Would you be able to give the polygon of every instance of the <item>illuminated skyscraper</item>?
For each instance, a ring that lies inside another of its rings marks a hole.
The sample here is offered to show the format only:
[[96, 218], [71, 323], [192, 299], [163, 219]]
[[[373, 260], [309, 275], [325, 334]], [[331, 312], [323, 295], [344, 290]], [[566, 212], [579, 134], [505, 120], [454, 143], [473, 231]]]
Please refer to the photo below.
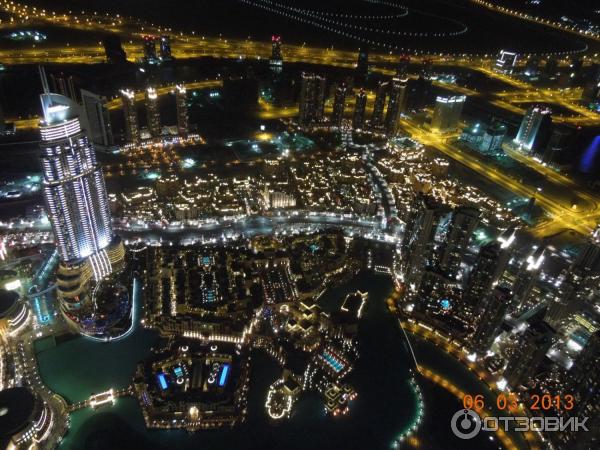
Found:
[[402, 55], [399, 60], [398, 65], [396, 71], [396, 77], [398, 78], [405, 79], [407, 78], [409, 63], [410, 65], [410, 57], [407, 55]]
[[156, 40], [154, 36], [143, 36], [143, 45], [144, 61], [148, 63], [152, 64], [156, 63], [157, 59], [156, 48]]
[[163, 61], [168, 61], [172, 59], [171, 47], [170, 40], [170, 36], [166, 35], [164, 35], [160, 37], [159, 46], [160, 44], [160, 56]]
[[367, 96], [363, 89], [356, 96], [354, 113], [353, 114], [353, 120], [352, 125], [354, 130], [362, 129], [364, 128], [365, 120], [366, 108], [367, 100]]
[[521, 123], [518, 133], [514, 141], [518, 146], [527, 151], [532, 151], [535, 143], [538, 132], [539, 131], [545, 116], [550, 117], [551, 111], [549, 108], [538, 106], [534, 106], [529, 108]]
[[466, 96], [438, 96], [437, 98], [432, 120], [432, 129], [441, 132], [448, 132], [456, 130], [458, 127], [464, 104], [466, 100]]
[[510, 257], [509, 249], [514, 239], [514, 231], [511, 229], [501, 237], [502, 241], [498, 240], [485, 245], [481, 248], [471, 271], [463, 296], [465, 304], [472, 314], [476, 314], [480, 308], [482, 300], [489, 294], [504, 272], [508, 264]]
[[135, 97], [135, 93], [131, 90], [121, 90], [121, 97], [125, 119], [125, 124], [126, 138], [127, 142], [136, 144], [140, 142], [140, 135], [137, 111]]
[[281, 72], [283, 63], [283, 59], [281, 47], [282, 42], [281, 41], [281, 36], [273, 35], [272, 38], [272, 51], [271, 55], [270, 64], [271, 68], [276, 72]]
[[160, 137], [162, 130], [161, 125], [159, 108], [158, 101], [158, 96], [156, 90], [151, 87], [147, 87], [145, 95], [145, 100], [147, 119], [148, 130], [153, 138]]
[[471, 341], [472, 347], [478, 354], [485, 354], [490, 348], [495, 337], [497, 336], [511, 301], [511, 293], [509, 289], [502, 287], [495, 287], [493, 291], [485, 293], [486, 298], [484, 309], [479, 317], [477, 329]]
[[187, 136], [188, 130], [188, 120], [187, 97], [187, 91], [184, 85], [176, 85], [175, 94], [176, 99], [177, 121], [178, 132], [180, 136]]
[[513, 294], [513, 303], [510, 308], [518, 310], [526, 305], [539, 278], [539, 276], [545, 256], [545, 246], [538, 246], [527, 258], [527, 259], [519, 270], [514, 284], [512, 288]]
[[81, 127], [79, 106], [69, 99], [63, 96], [46, 92], [41, 96], [44, 113], [44, 121], [40, 128], [42, 140], [42, 154], [41, 159], [44, 178], [44, 194], [49, 218], [53, 228], [59, 253], [62, 261], [70, 263], [94, 254], [105, 248], [111, 242], [112, 232], [108, 202], [102, 171], [96, 160], [95, 151]]
[[469, 243], [473, 233], [479, 222], [479, 210], [469, 207], [458, 207], [453, 211], [446, 237], [441, 249], [439, 261], [439, 268], [451, 279], [455, 279], [458, 274], [462, 260], [468, 248]]
[[344, 114], [346, 103], [346, 98], [348, 90], [347, 86], [343, 83], [337, 87], [335, 91], [333, 109], [332, 120], [332, 124], [337, 127], [341, 126]]
[[363, 82], [367, 79], [368, 75], [369, 67], [369, 53], [368, 48], [364, 47], [359, 49], [356, 70], [356, 74], [358, 79]]
[[394, 136], [397, 132], [401, 113], [405, 110], [406, 103], [407, 79], [394, 78], [391, 85], [389, 102], [385, 119], [385, 125], [387, 136]]
[[[43, 174], [43, 191], [48, 217], [51, 223], [60, 260], [57, 276], [58, 295], [61, 302], [61, 309], [68, 321], [83, 333], [103, 335], [111, 325], [102, 311], [104, 304], [100, 298], [93, 298], [92, 287], [121, 267], [124, 260], [124, 247], [118, 237], [113, 237], [108, 199], [101, 168], [96, 159], [95, 151], [80, 123], [81, 111], [79, 105], [63, 95], [50, 93], [44, 72], [41, 70], [44, 92], [41, 97], [44, 118], [40, 127], [41, 137], [41, 162]], [[127, 316], [128, 312], [125, 308], [121, 312]], [[119, 315], [117, 321], [124, 317]]]
[[401, 246], [401, 251], [403, 262], [405, 277], [405, 281], [414, 286], [418, 286], [422, 275], [423, 270], [426, 266], [430, 265], [435, 244], [434, 239], [437, 229], [441, 219], [448, 211], [444, 206], [438, 203], [431, 197], [419, 194], [413, 201], [407, 218]]
[[371, 118], [371, 126], [375, 128], [382, 127], [384, 123], [384, 115], [386, 100], [388, 92], [389, 84], [388, 82], [380, 82], [377, 89], [373, 112]]
[[493, 122], [490, 126], [486, 128], [480, 147], [480, 149], [483, 153], [492, 154], [499, 153], [502, 149], [502, 144], [506, 136], [507, 129], [506, 126], [498, 122]]
[[535, 321], [529, 325], [520, 338], [514, 352], [510, 358], [504, 372], [503, 376], [506, 380], [508, 384], [513, 390], [529, 380], [545, 357], [552, 344], [555, 333], [554, 329], [544, 321]]
[[300, 124], [305, 126], [311, 124], [321, 122], [323, 118], [326, 82], [324, 77], [317, 75], [303, 72], [301, 79], [301, 86], [299, 112], [299, 120]]
[[107, 147], [114, 144], [114, 142], [108, 109], [105, 107], [106, 99], [86, 90], [81, 89], [81, 93], [82, 101], [85, 114], [85, 123], [84, 127], [87, 131], [90, 138], [95, 145]]

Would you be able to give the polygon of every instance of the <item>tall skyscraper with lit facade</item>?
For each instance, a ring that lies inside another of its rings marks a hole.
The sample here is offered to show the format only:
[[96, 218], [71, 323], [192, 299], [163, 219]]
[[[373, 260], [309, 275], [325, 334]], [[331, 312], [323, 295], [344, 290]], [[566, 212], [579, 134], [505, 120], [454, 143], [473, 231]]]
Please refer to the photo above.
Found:
[[335, 91], [334, 98], [333, 110], [332, 119], [332, 124], [337, 127], [341, 126], [344, 114], [346, 103], [346, 98], [348, 91], [348, 87], [343, 83], [337, 87]]
[[535, 106], [529, 108], [521, 123], [520, 127], [514, 142], [521, 148], [529, 152], [533, 149], [536, 139], [538, 133], [542, 124], [544, 117], [550, 115], [552, 111], [548, 108], [540, 106]]
[[545, 357], [553, 342], [555, 331], [550, 325], [542, 321], [535, 321], [528, 326], [519, 339], [516, 347], [508, 362], [503, 375], [509, 385], [513, 390], [529, 380]]
[[352, 125], [355, 130], [364, 128], [365, 121], [365, 117], [367, 101], [367, 96], [363, 89], [357, 95], [355, 101], [355, 107], [354, 109]]
[[442, 245], [439, 260], [439, 267], [450, 279], [455, 279], [459, 271], [462, 260], [468, 248], [469, 243], [473, 233], [479, 222], [480, 213], [476, 208], [466, 207], [458, 207], [453, 212], [444, 244]]
[[162, 131], [161, 126], [160, 115], [158, 101], [158, 96], [156, 91], [157, 90], [151, 87], [147, 87], [145, 94], [145, 100], [147, 119], [148, 130], [153, 138], [160, 137]]
[[161, 36], [159, 42], [160, 56], [163, 61], [168, 61], [172, 59], [171, 47], [170, 40], [170, 36], [166, 35], [162, 35], [164, 36]]
[[270, 61], [270, 65], [272, 69], [276, 72], [281, 72], [283, 64], [283, 59], [281, 47], [282, 42], [281, 40], [281, 36], [273, 35], [272, 38], [272, 49]]
[[179, 135], [183, 137], [187, 136], [189, 124], [188, 125], [189, 117], [188, 119], [187, 96], [187, 91], [185, 86], [181, 85], [176, 85], [175, 94], [176, 106], [177, 122], [177, 126]]
[[371, 126], [376, 128], [383, 126], [384, 120], [384, 114], [386, 102], [389, 86], [389, 82], [380, 82], [377, 89], [375, 101], [373, 110], [371, 118]]
[[[58, 296], [61, 302], [61, 309], [68, 321], [84, 334], [103, 335], [110, 323], [102, 312], [104, 304], [100, 298], [93, 298], [92, 288], [121, 267], [124, 261], [124, 247], [120, 240], [113, 235], [108, 199], [102, 170], [96, 159], [95, 151], [87, 135], [82, 129], [80, 119], [83, 113], [79, 105], [67, 97], [49, 92], [45, 74], [41, 71], [44, 90], [41, 99], [44, 117], [40, 127], [41, 137], [41, 163], [43, 175], [43, 192], [47, 213], [53, 230], [60, 261], [57, 273]], [[127, 308], [123, 307], [122, 313], [127, 315]]]
[[62, 261], [71, 262], [87, 257], [105, 248], [110, 242], [112, 234], [108, 201], [101, 168], [97, 162], [95, 152], [86, 134], [82, 131], [80, 119], [77, 113], [78, 105], [61, 95], [48, 93], [41, 95], [44, 108], [44, 121], [40, 128], [42, 141], [42, 153], [41, 158], [44, 180], [44, 198], [46, 202], [48, 216], [52, 225], [59, 253]]
[[136, 144], [140, 142], [140, 134], [135, 96], [135, 93], [131, 90], [121, 90], [121, 96], [125, 120], [126, 142]]
[[511, 293], [509, 289], [502, 287], [495, 287], [492, 291], [486, 294], [485, 306], [479, 318], [479, 323], [471, 341], [472, 347], [478, 354], [485, 354], [490, 348], [496, 335], [497, 335], [505, 317], [511, 301]]
[[399, 124], [400, 115], [405, 109], [406, 103], [407, 83], [407, 79], [394, 78], [391, 85], [389, 102], [385, 120], [385, 129], [388, 136], [393, 136], [397, 133]]
[[326, 81], [324, 77], [314, 74], [303, 72], [301, 78], [301, 86], [299, 112], [299, 121], [301, 125], [308, 125], [314, 123], [318, 123], [322, 121], [324, 112], [324, 103], [325, 97]]
[[458, 127], [464, 104], [466, 100], [466, 96], [438, 96], [436, 100], [432, 121], [432, 129], [441, 132], [448, 132], [456, 130]]

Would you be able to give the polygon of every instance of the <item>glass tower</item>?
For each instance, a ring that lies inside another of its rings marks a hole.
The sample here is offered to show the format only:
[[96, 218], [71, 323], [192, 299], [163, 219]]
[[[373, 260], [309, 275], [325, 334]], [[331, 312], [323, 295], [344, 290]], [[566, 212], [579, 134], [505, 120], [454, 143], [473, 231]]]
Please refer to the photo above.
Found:
[[110, 215], [107, 195], [102, 170], [97, 161], [94, 149], [87, 136], [82, 130], [79, 117], [79, 106], [67, 97], [47, 92], [41, 95], [44, 117], [41, 127], [41, 161], [43, 173], [43, 192], [48, 214], [54, 233], [61, 260], [66, 263], [75, 262], [99, 252], [110, 244], [112, 233]]

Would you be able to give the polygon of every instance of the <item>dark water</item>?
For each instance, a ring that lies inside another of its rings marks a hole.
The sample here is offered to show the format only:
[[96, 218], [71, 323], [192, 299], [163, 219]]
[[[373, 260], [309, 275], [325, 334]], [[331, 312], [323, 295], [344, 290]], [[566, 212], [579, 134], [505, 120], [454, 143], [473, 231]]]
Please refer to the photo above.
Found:
[[[403, 17], [394, 17], [386, 19], [344, 18], [339, 14], [390, 16], [404, 11], [372, 0], [330, 0], [326, 2], [315, 0], [269, 0], [270, 5], [264, 0], [197, 0], [193, 1], [177, 0], [170, 1], [158, 0], [106, 0], [93, 4], [93, 11], [139, 17], [156, 24], [171, 26], [175, 29], [193, 31], [199, 34], [244, 38], [249, 36], [262, 40], [268, 40], [272, 34], [283, 35], [284, 42], [309, 43], [324, 46], [336, 45], [351, 49], [366, 45], [389, 50], [388, 46], [433, 51], [484, 53], [507, 49], [523, 52], [550, 52], [580, 49], [584, 46], [580, 40], [569, 35], [555, 33], [546, 28], [513, 19], [478, 8], [467, 0], [444, 1], [440, 0], [408, 0], [391, 2], [409, 7], [409, 14]], [[92, 9], [88, 3], [80, 0], [36, 0], [32, 2], [55, 11], [72, 9], [74, 13]], [[433, 37], [432, 34], [460, 31], [466, 24], [468, 31], [456, 36]], [[260, 5], [306, 19], [307, 23], [264, 9]], [[314, 25], [310, 21], [317, 22], [323, 26], [359, 37], [351, 37]], [[387, 32], [427, 34], [429, 36], [409, 36]], [[302, 9], [303, 13], [291, 10], [291, 7]], [[326, 16], [331, 22], [322, 21]], [[367, 44], [361, 38], [373, 43]]]
[[[339, 307], [346, 293], [358, 289], [370, 291], [370, 299], [359, 332], [361, 355], [349, 380], [356, 388], [359, 394], [349, 415], [341, 419], [334, 419], [325, 415], [318, 395], [308, 395], [298, 403], [292, 420], [275, 427], [269, 426], [264, 410], [265, 395], [269, 385], [280, 376], [281, 371], [277, 364], [262, 352], [253, 352], [248, 421], [237, 428], [190, 434], [178, 431], [149, 431], [145, 429], [142, 416], [135, 398], [120, 398], [115, 406], [97, 410], [80, 410], [71, 416], [71, 429], [61, 449], [154, 448], [265, 449], [275, 448], [296, 449], [388, 449], [392, 440], [413, 423], [417, 406], [417, 399], [408, 382], [410, 378], [410, 358], [406, 351], [403, 337], [394, 318], [387, 312], [384, 301], [391, 289], [391, 283], [386, 277], [363, 273], [345, 285], [328, 291], [321, 299], [325, 309]], [[147, 354], [156, 338], [155, 333], [139, 328], [130, 338], [113, 344], [101, 344], [80, 338], [73, 339], [41, 352], [39, 358], [40, 372], [48, 385], [71, 401], [86, 399], [92, 392], [99, 392], [111, 387], [119, 388], [129, 384], [136, 362]]]
[[[412, 360], [397, 321], [386, 309], [385, 301], [393, 286], [387, 276], [361, 273], [346, 284], [327, 291], [319, 300], [325, 311], [338, 308], [347, 293], [358, 289], [369, 292], [369, 301], [359, 328], [360, 357], [348, 379], [360, 393], [348, 417], [334, 419], [325, 415], [318, 395], [308, 393], [296, 406], [292, 419], [276, 427], [269, 425], [264, 410], [265, 395], [270, 384], [281, 375], [281, 369], [270, 357], [259, 351], [253, 351], [247, 422], [235, 428], [201, 432], [193, 434], [182, 431], [147, 431], [137, 401], [133, 398], [119, 398], [115, 406], [94, 411], [89, 409], [77, 411], [71, 415], [71, 428], [60, 448], [69, 450], [192, 449], [228, 450], [233, 449], [293, 449], [336, 450], [389, 449], [392, 441], [414, 423], [417, 409], [422, 406], [410, 385]], [[55, 347], [41, 351], [39, 361], [42, 377], [49, 386], [73, 402], [110, 387], [119, 388], [129, 384], [136, 362], [147, 354], [156, 338], [154, 333], [140, 328], [126, 340], [108, 345], [77, 338], [61, 342]], [[472, 441], [462, 441], [452, 435], [450, 428], [450, 418], [461, 406], [461, 402], [448, 392], [429, 381], [417, 378], [424, 400], [424, 420], [416, 434], [422, 449], [465, 449], [490, 450], [499, 448], [494, 437], [484, 432]], [[433, 345], [410, 336], [419, 363], [443, 375], [464, 392], [486, 393], [485, 385], [461, 364]], [[520, 441], [516, 441], [519, 449], [525, 448]]]

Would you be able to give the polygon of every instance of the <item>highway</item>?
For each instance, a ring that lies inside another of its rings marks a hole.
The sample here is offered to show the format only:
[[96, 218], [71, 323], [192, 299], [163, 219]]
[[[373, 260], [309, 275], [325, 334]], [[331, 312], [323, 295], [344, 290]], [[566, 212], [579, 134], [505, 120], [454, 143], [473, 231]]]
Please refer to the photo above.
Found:
[[[268, 59], [271, 51], [271, 43], [249, 40], [233, 40], [220, 37], [209, 37], [179, 32], [147, 24], [139, 20], [93, 14], [71, 16], [37, 9], [5, 0], [0, 0], [0, 9], [12, 15], [12, 20], [0, 23], [0, 28], [9, 29], [19, 26], [40, 24], [55, 25], [91, 32], [112, 31], [120, 35], [130, 60], [139, 60], [142, 56], [142, 35], [169, 33], [172, 37], [172, 48], [174, 56], [181, 59], [199, 57]], [[545, 167], [522, 155], [509, 151], [511, 157], [541, 174], [553, 185], [567, 190], [577, 200], [543, 190], [525, 180], [517, 180], [474, 155], [446, 142], [443, 138], [417, 126], [408, 120], [402, 120], [402, 127], [415, 139], [438, 150], [503, 188], [523, 197], [535, 197], [537, 204], [550, 214], [551, 218], [536, 228], [535, 232], [540, 235], [554, 234], [565, 229], [571, 229], [586, 235], [595, 229], [600, 219], [597, 196], [577, 187], [572, 180]], [[423, 55], [412, 58], [413, 64], [430, 60], [432, 64], [462, 67], [479, 72], [492, 79], [502, 82], [509, 89], [488, 93], [490, 104], [522, 116], [525, 111], [521, 104], [540, 102], [557, 104], [572, 112], [570, 116], [552, 115], [555, 122], [583, 125], [600, 125], [600, 115], [575, 104], [581, 93], [576, 90], [538, 89], [525, 82], [491, 70], [494, 57], [455, 57], [435, 55]], [[74, 46], [69, 43], [33, 45], [31, 49], [2, 50], [0, 57], [5, 64], [50, 62], [63, 63], [84, 62], [88, 64], [105, 60], [101, 42], [93, 44]], [[329, 48], [320, 48], [286, 44], [284, 48], [285, 61], [307, 63], [349, 68], [355, 67], [356, 52]], [[388, 75], [394, 72], [388, 68], [397, 65], [397, 56], [390, 53], [374, 53], [369, 56], [373, 71]], [[276, 108], [262, 102], [259, 118], [269, 119], [294, 117], [297, 113], [297, 108]], [[480, 92], [453, 84], [436, 81], [435, 85], [456, 93], [479, 97]], [[221, 87], [221, 80], [206, 80], [187, 84], [189, 90]], [[38, 125], [36, 118], [16, 121], [17, 129], [31, 129]], [[109, 101], [108, 107], [112, 110], [122, 108], [120, 98]], [[159, 94], [164, 95], [171, 91], [174, 85], [159, 88]], [[137, 92], [135, 100], [143, 100], [143, 92]]]

